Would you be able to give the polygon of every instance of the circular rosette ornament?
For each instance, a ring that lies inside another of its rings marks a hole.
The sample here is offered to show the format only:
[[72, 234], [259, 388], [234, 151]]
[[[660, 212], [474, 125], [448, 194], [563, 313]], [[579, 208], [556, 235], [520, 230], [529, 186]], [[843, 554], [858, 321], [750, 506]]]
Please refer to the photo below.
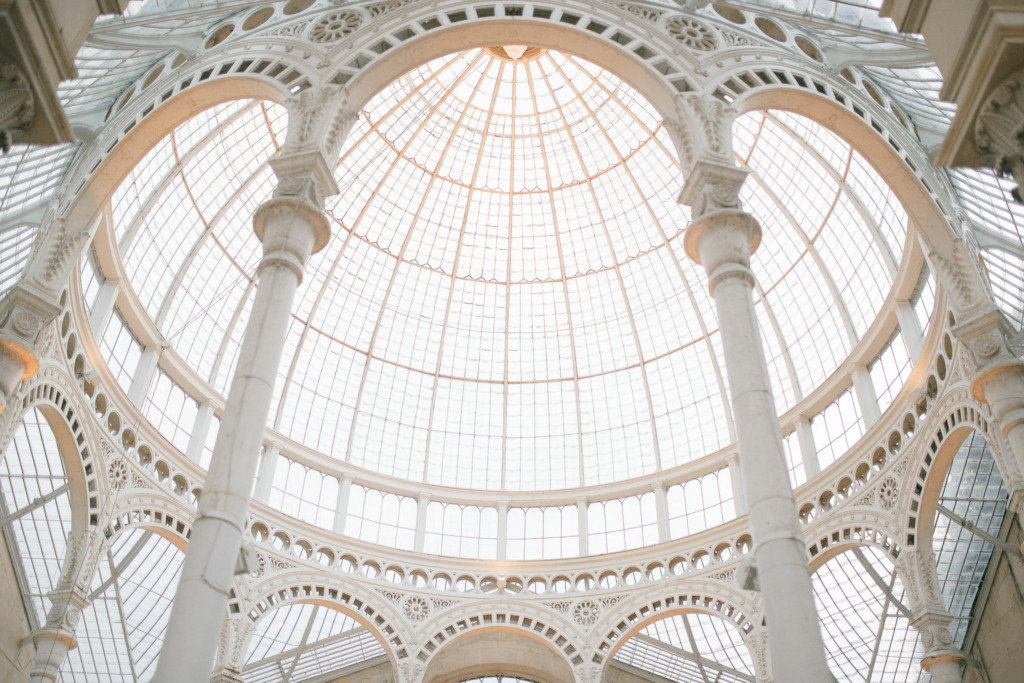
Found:
[[709, 27], [700, 22], [681, 16], [673, 16], [666, 23], [666, 27], [670, 35], [687, 47], [693, 50], [703, 52], [710, 51], [716, 48], [718, 43], [716, 36]]
[[592, 626], [597, 620], [601, 610], [595, 601], [589, 599], [585, 599], [577, 603], [573, 610], [573, 616], [576, 623], [582, 626]]
[[310, 33], [310, 38], [313, 42], [323, 44], [334, 43], [351, 34], [358, 28], [362, 20], [361, 15], [355, 12], [347, 11], [339, 11], [326, 15], [314, 25]]
[[428, 616], [430, 609], [430, 605], [424, 598], [417, 596], [412, 596], [407, 598], [403, 605], [403, 612], [408, 619], [413, 622], [419, 622], [423, 620]]

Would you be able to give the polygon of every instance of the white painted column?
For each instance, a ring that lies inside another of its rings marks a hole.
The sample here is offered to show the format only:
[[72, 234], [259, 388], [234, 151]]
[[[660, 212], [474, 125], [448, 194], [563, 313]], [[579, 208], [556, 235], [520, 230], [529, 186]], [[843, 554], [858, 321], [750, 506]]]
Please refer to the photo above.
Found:
[[502, 561], [507, 560], [507, 553], [508, 531], [507, 527], [508, 519], [508, 500], [500, 500], [497, 505], [497, 513], [498, 517], [497, 524], [497, 560]]
[[414, 551], [423, 553], [425, 541], [425, 531], [428, 508], [430, 501], [430, 497], [425, 494], [421, 494], [417, 500], [417, 515], [414, 542]]
[[576, 501], [578, 524], [579, 544], [579, 552], [580, 556], [584, 556], [589, 555], [589, 541], [588, 518], [588, 504], [586, 498], [577, 498]]
[[253, 494], [253, 498], [265, 504], [269, 503], [272, 490], [274, 476], [277, 464], [280, 457], [280, 450], [278, 446], [271, 443], [267, 443], [264, 448], [263, 456], [260, 462]]
[[740, 467], [738, 455], [728, 459], [728, 469], [733, 490], [735, 512], [739, 516], [745, 515], [749, 512], [749, 508], [745, 484]]
[[349, 496], [352, 483], [352, 479], [350, 475], [344, 475], [341, 479], [339, 485], [339, 489], [336, 501], [335, 515], [333, 525], [333, 530], [338, 533], [344, 534], [347, 517], [347, 512]]
[[810, 419], [804, 415], [800, 415], [796, 423], [796, 431], [801, 460], [804, 466], [805, 476], [809, 479], [816, 475], [820, 472], [820, 467]]
[[280, 183], [274, 197], [259, 208], [254, 217], [254, 230], [264, 244], [264, 253], [257, 270], [259, 280], [200, 503], [199, 514], [194, 525], [154, 682], [205, 681], [210, 677], [220, 631], [232, 585], [261, 446], [295, 295], [307, 260], [326, 245], [330, 235], [329, 223], [321, 208], [309, 200], [281, 190], [309, 186], [332, 187], [333, 179], [322, 155], [280, 156], [271, 162]]
[[878, 400], [869, 371], [866, 366], [858, 365], [852, 370], [851, 377], [854, 390], [865, 424], [865, 428], [868, 429], [881, 418], [881, 414]]
[[36, 648], [34, 663], [29, 679], [31, 683], [52, 683], [57, 680], [70, 650], [77, 647], [76, 630], [82, 613], [89, 605], [88, 595], [100, 561], [107, 556], [106, 538], [103, 532], [105, 524], [94, 527], [74, 530], [69, 533], [67, 551], [56, 586], [46, 595], [50, 603], [45, 625], [31, 636]]
[[128, 391], [129, 400], [141, 409], [149, 388], [157, 369], [162, 349], [160, 345], [145, 348], [142, 354]]
[[204, 450], [214, 414], [214, 410], [212, 404], [208, 401], [201, 404], [198, 409], [196, 418], [185, 453], [187, 458], [196, 463], [200, 463]]
[[669, 511], [666, 488], [663, 482], [659, 482], [651, 487], [655, 496], [658, 527], [659, 543], [665, 543], [671, 540], [669, 518]]
[[104, 281], [99, 290], [90, 312], [89, 322], [95, 338], [100, 339], [114, 310], [119, 289], [119, 279], [109, 279]]
[[912, 305], [907, 301], [898, 301], [895, 310], [897, 320], [912, 362], [916, 362], [923, 348], [923, 334], [918, 317]]
[[689, 174], [683, 195], [694, 208], [695, 219], [686, 232], [684, 244], [689, 257], [704, 266], [717, 311], [737, 433], [740, 468], [746, 484], [756, 564], [767, 623], [769, 644], [775, 679], [789, 683], [821, 683], [833, 680], [828, 670], [805, 549], [782, 446], [781, 431], [771, 389], [752, 296], [754, 278], [750, 268], [750, 255], [760, 243], [760, 227], [755, 219], [741, 210], [737, 194], [747, 172], [717, 163], [697, 162]]

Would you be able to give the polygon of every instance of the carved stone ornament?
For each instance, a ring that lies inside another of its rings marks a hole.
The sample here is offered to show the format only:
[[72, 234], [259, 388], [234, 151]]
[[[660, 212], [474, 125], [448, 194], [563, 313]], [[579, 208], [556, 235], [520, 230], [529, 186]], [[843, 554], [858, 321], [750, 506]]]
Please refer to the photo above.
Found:
[[707, 52], [715, 49], [718, 44], [718, 39], [712, 30], [706, 25], [701, 22], [682, 16], [672, 16], [666, 22], [665, 26], [670, 35], [689, 49], [700, 52]]
[[417, 0], [392, 0], [385, 2], [381, 2], [370, 5], [368, 9], [371, 17], [375, 18], [409, 5]]
[[108, 470], [108, 476], [111, 488], [115, 491], [119, 491], [125, 488], [130, 480], [130, 474], [128, 464], [121, 458], [116, 458], [110, 464]]
[[430, 604], [426, 599], [418, 596], [410, 596], [405, 601], [402, 608], [406, 618], [415, 623], [423, 621], [429, 614], [431, 609]]
[[709, 161], [728, 166], [735, 165], [732, 148], [732, 124], [737, 112], [731, 104], [702, 93], [682, 93], [676, 97], [676, 106], [679, 119], [691, 139], [692, 157], [681, 159], [684, 170], [688, 171], [692, 165], [700, 161]]
[[340, 10], [328, 14], [315, 23], [310, 32], [310, 38], [314, 43], [327, 44], [334, 43], [351, 34], [362, 24], [362, 16], [356, 12], [345, 10]]
[[936, 267], [945, 286], [952, 291], [955, 304], [961, 312], [972, 307], [982, 299], [981, 290], [981, 276], [975, 261], [964, 242], [963, 238], [958, 238], [954, 241], [951, 257], [946, 257], [934, 250], [929, 255], [929, 259]]
[[587, 627], [593, 625], [597, 620], [600, 615], [600, 609], [596, 602], [590, 599], [585, 599], [577, 602], [573, 610], [573, 617], [575, 622], [580, 625]]
[[662, 15], [661, 11], [648, 7], [641, 6], [630, 3], [617, 3], [618, 6], [634, 15], [651, 22], [656, 22]]
[[885, 479], [880, 485], [878, 490], [880, 506], [885, 510], [890, 511], [894, 509], [898, 498], [899, 488], [898, 482], [894, 477], [890, 476]]
[[28, 82], [21, 71], [11, 62], [0, 56], [0, 148], [4, 153], [8, 152], [11, 146], [15, 141], [15, 131], [23, 131], [28, 129], [34, 119], [34, 99]]
[[993, 92], [979, 114], [975, 130], [976, 145], [986, 156], [988, 162], [1000, 173], [1013, 178], [1018, 186], [1011, 192], [1016, 202], [1022, 202], [1021, 187], [1024, 183], [1024, 69], [1021, 69], [997, 87]]

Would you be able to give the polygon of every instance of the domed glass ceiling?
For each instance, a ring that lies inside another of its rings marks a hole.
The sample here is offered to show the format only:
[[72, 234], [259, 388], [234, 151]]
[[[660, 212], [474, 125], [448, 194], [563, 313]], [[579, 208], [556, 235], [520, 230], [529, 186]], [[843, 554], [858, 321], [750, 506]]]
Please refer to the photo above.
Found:
[[[681, 246], [689, 211], [675, 201], [683, 180], [671, 142], [653, 106], [613, 74], [567, 53], [511, 46], [471, 50], [434, 60], [392, 83], [366, 106], [349, 137], [336, 174], [341, 193], [327, 201], [334, 237], [308, 267], [290, 323], [271, 424], [286, 437], [351, 465], [411, 481], [480, 489], [545, 490], [608, 483], [673, 468], [729, 445], [732, 429], [716, 318], [702, 269], [686, 257]], [[849, 145], [811, 121], [778, 111], [741, 116], [735, 127], [737, 160], [752, 171], [742, 198], [762, 223], [765, 236], [755, 258], [757, 308], [779, 411], [790, 408], [838, 368], [881, 310], [901, 257], [907, 218], [885, 183]], [[115, 227], [129, 283], [170, 344], [214, 391], [225, 395], [251, 302], [260, 245], [251, 230], [251, 215], [275, 185], [266, 162], [283, 141], [284, 109], [269, 103], [239, 102], [212, 109], [182, 126], [152, 151], [113, 197]]]

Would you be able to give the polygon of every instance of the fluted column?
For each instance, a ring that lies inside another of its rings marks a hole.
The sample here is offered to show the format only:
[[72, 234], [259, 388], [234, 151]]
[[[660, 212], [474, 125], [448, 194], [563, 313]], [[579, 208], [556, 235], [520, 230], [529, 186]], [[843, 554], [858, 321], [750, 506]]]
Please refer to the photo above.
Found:
[[750, 256], [760, 243], [761, 233], [757, 220], [743, 211], [737, 194], [748, 173], [734, 165], [730, 144], [732, 113], [721, 103], [690, 99], [690, 130], [703, 135], [704, 147], [713, 153], [694, 156], [680, 200], [693, 208], [693, 220], [683, 240], [689, 258], [703, 265], [709, 277], [709, 288], [716, 306], [736, 428], [740, 468], [752, 527], [756, 565], [767, 622], [768, 642], [774, 677], [787, 683], [820, 683], [833, 680], [827, 667], [803, 538], [783, 453], [781, 434], [754, 307]]
[[336, 191], [328, 164], [319, 153], [285, 155], [270, 162], [280, 182], [273, 198], [262, 205], [254, 215], [254, 228], [265, 249], [257, 270], [259, 281], [204, 488], [154, 681], [163, 683], [204, 681], [209, 679], [239, 553], [257, 463], [295, 295], [309, 257], [326, 245], [331, 231], [321, 206], [324, 193]]
[[920, 547], [904, 548], [896, 562], [896, 569], [903, 582], [912, 614], [911, 625], [919, 631], [922, 656], [921, 667], [931, 673], [935, 683], [962, 683], [961, 669], [965, 658], [962, 652], [953, 645], [953, 636], [949, 626], [954, 619], [946, 610], [944, 600], [938, 582], [935, 558], [931, 550]]

